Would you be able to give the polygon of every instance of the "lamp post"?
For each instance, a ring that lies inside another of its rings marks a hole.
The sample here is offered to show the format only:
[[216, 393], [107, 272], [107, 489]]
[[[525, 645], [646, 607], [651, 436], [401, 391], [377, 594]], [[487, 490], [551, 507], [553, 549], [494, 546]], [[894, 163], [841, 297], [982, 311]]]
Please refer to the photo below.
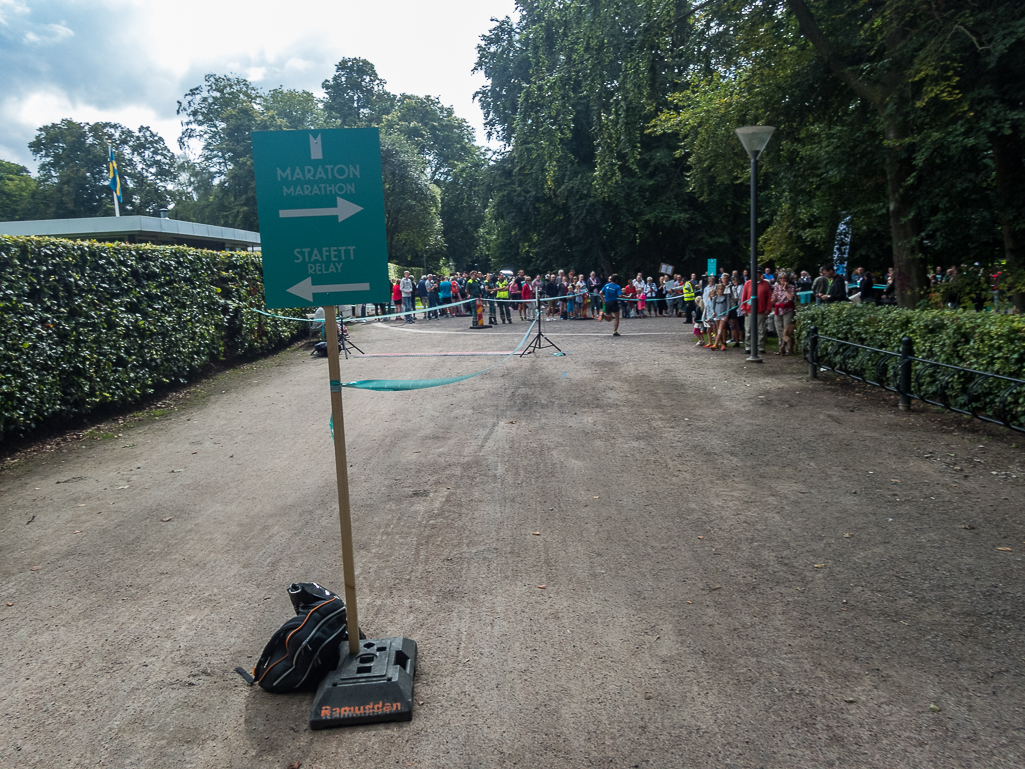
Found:
[[750, 181], [750, 277], [751, 281], [750, 302], [750, 333], [747, 341], [750, 352], [747, 361], [760, 363], [758, 331], [758, 302], [757, 293], [758, 275], [757, 252], [757, 179], [758, 159], [776, 129], [771, 126], [748, 126], [734, 130], [751, 160]]

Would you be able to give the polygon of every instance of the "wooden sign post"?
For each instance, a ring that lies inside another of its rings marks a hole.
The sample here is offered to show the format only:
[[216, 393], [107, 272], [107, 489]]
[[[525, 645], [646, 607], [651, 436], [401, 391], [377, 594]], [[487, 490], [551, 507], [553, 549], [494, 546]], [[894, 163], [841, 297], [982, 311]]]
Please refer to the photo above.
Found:
[[359, 652], [359, 631], [349, 494], [343, 411], [339, 354], [338, 326], [336, 318], [336, 307], [332, 305], [324, 307], [330, 386], [339, 515], [342, 550], [349, 654], [356, 656]]
[[[311, 709], [310, 726], [314, 729], [382, 721], [411, 720], [417, 643], [403, 636], [360, 640], [357, 604], [338, 339], [337, 305], [375, 302], [388, 295], [387, 247], [380, 140], [377, 127], [307, 131], [269, 131], [252, 133], [253, 159], [261, 239], [265, 299], [267, 308], [324, 307], [344, 581], [344, 599], [347, 611], [348, 654], [342, 654], [337, 668], [322, 679]], [[298, 184], [313, 179], [325, 181], [315, 184]]]
[[417, 659], [417, 643], [411, 639], [403, 637], [360, 639], [357, 609], [344, 428], [341, 389], [336, 306], [325, 306], [334, 440], [348, 628], [348, 654], [343, 654], [338, 666], [321, 681], [311, 708], [310, 727], [316, 729], [386, 721], [407, 721], [412, 719], [414, 677]]

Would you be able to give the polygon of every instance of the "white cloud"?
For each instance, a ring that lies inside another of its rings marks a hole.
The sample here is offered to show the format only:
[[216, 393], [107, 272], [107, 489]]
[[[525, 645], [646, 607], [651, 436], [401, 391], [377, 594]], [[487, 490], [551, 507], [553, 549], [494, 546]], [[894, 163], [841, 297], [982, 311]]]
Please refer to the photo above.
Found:
[[26, 32], [23, 39], [25, 43], [41, 45], [52, 44], [56, 44], [70, 37], [73, 37], [75, 33], [67, 27], [60, 24], [48, 24], [41, 27], [38, 32], [30, 30]]
[[33, 137], [37, 128], [69, 117], [77, 122], [91, 123], [98, 122], [118, 122], [134, 130], [141, 126], [148, 126], [166, 138], [170, 137], [169, 146], [177, 151], [175, 139], [180, 131], [180, 121], [176, 118], [170, 119], [145, 106], [102, 108], [87, 103], [77, 102], [59, 90], [40, 91], [25, 99], [12, 104], [5, 102], [0, 105], [0, 110], [8, 120], [13, 120]]
[[6, 26], [10, 26], [10, 17], [16, 14], [29, 14], [29, 9], [27, 5], [16, 0], [0, 0], [0, 24]]
[[293, 57], [286, 62], [283, 69], [287, 72], [303, 73], [309, 71], [313, 64], [311, 61], [299, 58]]
[[254, 0], [243, 7], [227, 0], [178, 0], [170, 5], [141, 0], [51, 0], [45, 3], [0, 0], [0, 158], [35, 166], [25, 146], [39, 126], [69, 117], [79, 121], [111, 120], [134, 128], [149, 124], [175, 149], [181, 121], [175, 114], [177, 100], [208, 73], [244, 75], [268, 90], [280, 86], [321, 93], [320, 84], [333, 74], [335, 64], [344, 56], [370, 59], [391, 91], [437, 96], [477, 129], [479, 141], [483, 141], [482, 116], [471, 95], [484, 83], [481, 75], [471, 75], [480, 36], [491, 27], [490, 19], [515, 13], [515, 0], [448, 0], [443, 8], [417, 0], [306, 0], [283, 9], [279, 1]]

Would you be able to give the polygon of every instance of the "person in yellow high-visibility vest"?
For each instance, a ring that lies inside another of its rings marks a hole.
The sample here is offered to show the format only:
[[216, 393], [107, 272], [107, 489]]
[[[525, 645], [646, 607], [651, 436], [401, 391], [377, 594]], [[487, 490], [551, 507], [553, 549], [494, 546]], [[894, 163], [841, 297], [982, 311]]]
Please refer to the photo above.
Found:
[[495, 298], [499, 300], [506, 300], [498, 302], [499, 312], [501, 318], [502, 324], [511, 323], [511, 308], [509, 303], [510, 297], [509, 280], [505, 275], [499, 274], [497, 281]]
[[696, 297], [693, 282], [697, 275], [692, 275], [692, 280], [683, 283], [682, 287], [683, 293], [683, 302], [684, 318], [686, 323], [691, 323], [695, 312], [695, 299]]

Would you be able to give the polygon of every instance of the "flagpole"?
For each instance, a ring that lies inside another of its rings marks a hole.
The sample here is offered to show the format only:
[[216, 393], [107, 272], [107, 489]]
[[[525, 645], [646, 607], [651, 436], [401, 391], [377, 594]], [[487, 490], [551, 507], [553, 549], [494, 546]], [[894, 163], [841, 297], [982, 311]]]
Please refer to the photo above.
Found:
[[109, 186], [111, 187], [115, 211], [115, 217], [120, 217], [119, 206], [119, 191], [120, 185], [119, 178], [119, 174], [117, 170], [112, 148], [108, 143], [108, 160]]

